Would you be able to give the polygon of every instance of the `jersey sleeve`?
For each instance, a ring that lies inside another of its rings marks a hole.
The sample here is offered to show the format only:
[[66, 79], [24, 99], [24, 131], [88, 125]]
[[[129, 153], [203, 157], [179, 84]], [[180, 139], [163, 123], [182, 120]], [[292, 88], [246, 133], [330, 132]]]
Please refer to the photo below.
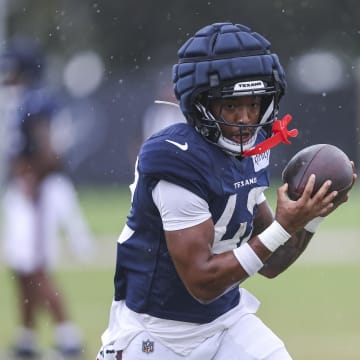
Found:
[[205, 200], [186, 189], [182, 187], [166, 181], [160, 180], [152, 192], [154, 202], [160, 213], [162, 220], [164, 230], [170, 231], [188, 228], [199, 224], [211, 218], [209, 207]]

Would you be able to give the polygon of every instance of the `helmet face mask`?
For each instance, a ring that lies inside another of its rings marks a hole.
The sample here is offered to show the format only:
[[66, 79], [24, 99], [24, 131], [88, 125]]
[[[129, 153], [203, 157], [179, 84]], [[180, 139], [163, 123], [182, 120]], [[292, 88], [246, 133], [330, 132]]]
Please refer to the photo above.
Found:
[[[198, 112], [195, 122], [195, 127], [203, 136], [207, 140], [222, 148], [223, 150], [231, 155], [238, 156], [242, 154], [244, 150], [247, 150], [254, 146], [259, 131], [263, 129], [267, 137], [271, 136], [272, 125], [276, 117], [277, 113], [274, 106], [276, 94], [275, 86], [270, 86], [264, 80], [247, 80], [228, 84], [219, 89], [211, 89], [210, 91], [200, 94], [194, 102], [194, 105]], [[258, 122], [255, 124], [243, 124], [228, 122], [222, 112], [224, 102], [244, 96], [258, 96], [260, 99], [260, 111], [258, 117]], [[225, 136], [222, 130], [222, 126], [233, 127], [239, 134], [240, 142], [233, 141]], [[220, 101], [220, 111], [216, 114], [211, 111], [211, 101]], [[247, 139], [245, 142], [241, 139]]]
[[[208, 141], [220, 147], [226, 152], [232, 155], [239, 156], [254, 145], [258, 134], [262, 128], [265, 132], [265, 137], [270, 137], [272, 133], [272, 124], [276, 120], [279, 106], [279, 101], [286, 88], [285, 75], [276, 55], [270, 52], [270, 43], [264, 38], [243, 25], [227, 23], [218, 23], [206, 27], [200, 30], [181, 47], [178, 53], [180, 62], [174, 66], [173, 71], [175, 94], [180, 102], [180, 107], [188, 122]], [[215, 100], [223, 101], [244, 96], [261, 96], [261, 107], [258, 124], [248, 125], [227, 123], [225, 117], [211, 112], [210, 105]], [[225, 137], [222, 130], [223, 126], [231, 126], [238, 131], [241, 139], [247, 139], [244, 143], [231, 140]], [[242, 132], [253, 136], [241, 136]]]

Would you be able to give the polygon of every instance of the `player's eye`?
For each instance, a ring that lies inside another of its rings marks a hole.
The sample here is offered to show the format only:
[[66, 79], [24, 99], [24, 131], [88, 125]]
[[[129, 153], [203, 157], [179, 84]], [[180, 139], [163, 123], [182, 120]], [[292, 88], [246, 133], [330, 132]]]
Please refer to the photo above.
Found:
[[224, 103], [223, 108], [229, 111], [232, 111], [236, 109], [236, 105], [235, 104], [227, 103], [229, 104], [225, 104]]
[[258, 111], [260, 108], [260, 102], [253, 102], [252, 104], [251, 102], [250, 108], [254, 111]]

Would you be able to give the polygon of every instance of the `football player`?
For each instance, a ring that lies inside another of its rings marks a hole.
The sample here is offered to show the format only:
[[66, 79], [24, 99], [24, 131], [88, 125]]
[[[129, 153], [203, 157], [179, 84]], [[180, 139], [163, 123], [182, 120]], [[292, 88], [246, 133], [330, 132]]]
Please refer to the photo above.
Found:
[[7, 179], [4, 183], [5, 189], [2, 200], [3, 210], [3, 261], [12, 272], [18, 286], [20, 323], [13, 350], [19, 358], [36, 358], [39, 348], [36, 334], [38, 309], [42, 308], [48, 310], [55, 323], [54, 344], [64, 357], [83, 353], [83, 341], [80, 329], [70, 320], [64, 301], [52, 275], [58, 252], [57, 241], [60, 234], [59, 229], [64, 230], [78, 251], [85, 253], [92, 245], [92, 237], [81, 213], [74, 187], [68, 177], [64, 175], [60, 154], [56, 150], [52, 141], [52, 125], [61, 108], [58, 97], [46, 86], [42, 83], [44, 60], [39, 48], [29, 39], [15, 39], [9, 42], [1, 58], [1, 73], [2, 87], [1, 96], [3, 116], [2, 120], [8, 142], [5, 147], [7, 166]]
[[271, 279], [287, 269], [304, 251], [321, 219], [334, 209], [333, 202], [336, 192], [328, 193], [330, 183], [326, 181], [314, 197], [310, 196], [314, 183], [314, 177], [310, 178], [303, 194], [297, 202], [288, 199], [286, 183], [279, 188], [276, 210], [274, 215], [263, 192], [269, 187], [269, 166], [270, 148], [297, 133], [286, 129], [289, 117], [277, 121], [280, 100], [286, 89], [285, 74], [276, 54], [270, 52], [270, 42], [259, 34], [240, 24], [216, 23], [201, 29], [178, 50], [179, 62], [172, 68], [175, 93], [188, 123], [173, 125], [153, 135], [142, 145], [136, 165], [135, 182], [131, 185], [132, 207], [125, 226], [118, 239], [115, 279], [115, 294], [111, 309], [109, 326], [102, 336], [103, 346], [96, 359], [242, 359], [292, 359], [283, 343], [257, 316], [259, 301], [244, 288], [238, 288], [240, 284], [257, 272]]

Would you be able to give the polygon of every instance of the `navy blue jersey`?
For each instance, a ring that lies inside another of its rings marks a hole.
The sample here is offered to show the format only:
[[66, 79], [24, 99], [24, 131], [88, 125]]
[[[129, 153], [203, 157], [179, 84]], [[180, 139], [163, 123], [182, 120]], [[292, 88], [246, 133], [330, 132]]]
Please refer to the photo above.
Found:
[[46, 87], [35, 87], [27, 89], [23, 93], [18, 106], [14, 121], [16, 122], [18, 128], [17, 131], [18, 141], [11, 150], [11, 156], [32, 156], [37, 153], [40, 152], [38, 135], [36, 133], [36, 128], [47, 126], [49, 128], [54, 115], [60, 110], [60, 101], [54, 92]]
[[[251, 236], [256, 208], [255, 197], [269, 185], [268, 172], [269, 152], [249, 158], [239, 159], [228, 155], [221, 149], [207, 142], [197, 131], [187, 124], [176, 124], [161, 131], [150, 138], [144, 143], [140, 151], [137, 166], [131, 210], [127, 220], [128, 234], [127, 239], [118, 242], [115, 281], [115, 301], [125, 299], [127, 306], [135, 312], [144, 313], [161, 318], [188, 322], [205, 323], [212, 321], [238, 304], [239, 300], [239, 292], [236, 287], [209, 304], [202, 304], [191, 296], [178, 276], [167, 248], [160, 214], [152, 199], [152, 191], [160, 179], [174, 183], [191, 191], [207, 202], [215, 227], [215, 235], [213, 251], [217, 253], [233, 249]], [[258, 136], [257, 142], [263, 141], [265, 137], [261, 131]]]

